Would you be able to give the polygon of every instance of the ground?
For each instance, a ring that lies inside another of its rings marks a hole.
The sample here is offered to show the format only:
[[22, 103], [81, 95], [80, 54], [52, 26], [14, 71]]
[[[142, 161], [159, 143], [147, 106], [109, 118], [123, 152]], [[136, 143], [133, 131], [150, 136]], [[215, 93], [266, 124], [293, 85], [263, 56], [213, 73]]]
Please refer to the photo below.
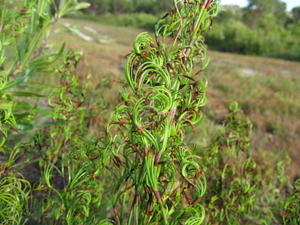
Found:
[[[288, 175], [292, 178], [300, 175], [300, 63], [273, 59], [208, 51], [212, 61], [206, 72], [200, 76], [209, 80], [208, 103], [204, 110], [206, 116], [199, 127], [195, 127], [193, 132], [189, 137], [187, 141], [199, 147], [205, 146], [223, 123], [229, 104], [235, 101], [239, 103], [245, 114], [250, 118], [254, 125], [253, 140], [252, 146], [254, 154], [262, 155], [266, 153], [272, 153], [272, 159], [267, 159], [271, 163], [281, 159], [286, 162]], [[95, 129], [106, 121], [110, 111], [119, 102], [118, 98], [121, 87], [119, 81], [123, 79], [123, 65], [130, 50], [135, 36], [143, 30], [105, 25], [88, 21], [72, 19], [64, 19], [57, 24], [56, 31], [52, 41], [56, 46], [66, 40], [69, 47], [76, 48], [82, 51], [84, 55], [80, 67], [79, 73], [86, 75], [90, 74], [95, 93], [94, 98], [104, 98], [109, 103], [105, 109], [103, 115], [99, 116], [99, 121], [94, 125]], [[103, 89], [106, 82], [109, 88]]]

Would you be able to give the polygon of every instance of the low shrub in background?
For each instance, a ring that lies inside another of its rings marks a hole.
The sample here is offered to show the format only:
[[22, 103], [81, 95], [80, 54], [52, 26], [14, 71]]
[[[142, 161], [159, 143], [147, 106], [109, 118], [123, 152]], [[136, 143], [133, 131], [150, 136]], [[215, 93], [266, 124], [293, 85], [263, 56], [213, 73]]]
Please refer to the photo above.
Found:
[[299, 34], [300, 26], [290, 26], [288, 29], [281, 26], [275, 26], [270, 29], [266, 29], [259, 27], [250, 27], [240, 21], [232, 20], [218, 23], [214, 26], [212, 30], [207, 36], [207, 44], [214, 49], [227, 52], [231, 52], [248, 55], [254, 55], [286, 59], [300, 61], [300, 48], [299, 50], [300, 43]]
[[117, 14], [107, 14], [99, 15], [89, 14], [81, 13], [83, 14], [78, 14], [71, 16], [73, 18], [84, 19], [98, 22], [111, 25], [117, 26], [132, 27], [144, 29], [151, 31], [153, 31], [154, 28], [156, 23], [160, 17], [152, 14], [143, 13], [139, 13]]
[[296, 15], [292, 15], [286, 11], [286, 4], [279, 0], [267, 1], [258, 1], [250, 0], [248, 6], [244, 8], [241, 8], [237, 6], [226, 6], [219, 15], [217, 22], [210, 33], [207, 36], [207, 42], [212, 48], [223, 51], [249, 55], [255, 55], [300, 61], [299, 49], [300, 39], [299, 40], [300, 25]]

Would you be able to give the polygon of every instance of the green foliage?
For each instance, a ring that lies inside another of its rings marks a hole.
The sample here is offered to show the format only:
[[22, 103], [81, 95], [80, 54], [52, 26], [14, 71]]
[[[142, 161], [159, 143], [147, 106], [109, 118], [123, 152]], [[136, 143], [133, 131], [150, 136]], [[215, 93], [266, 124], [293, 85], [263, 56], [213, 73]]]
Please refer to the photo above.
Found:
[[231, 113], [226, 120], [223, 132], [215, 139], [209, 149], [203, 150], [203, 168], [209, 175], [210, 182], [208, 184], [206, 199], [208, 212], [207, 224], [217, 224], [221, 223], [228, 224], [240, 224], [244, 221], [249, 221], [249, 216], [253, 212], [253, 208], [255, 204], [258, 186], [258, 176], [256, 164], [250, 153], [250, 138], [252, 130], [252, 123], [241, 115], [237, 104], [231, 104], [230, 109]]
[[90, 114], [88, 103], [86, 99], [89, 82], [79, 82], [80, 77], [77, 76], [75, 71], [80, 57], [77, 52], [70, 52], [64, 55], [64, 63], [59, 69], [60, 77], [60, 87], [52, 93], [49, 99], [49, 104], [53, 109], [52, 120], [52, 126], [43, 132], [38, 134], [34, 139], [34, 145], [29, 146], [28, 152], [32, 152], [32, 158], [38, 151], [39, 167], [42, 172], [40, 180], [35, 188], [34, 195], [34, 200], [31, 206], [33, 214], [30, 221], [41, 224], [56, 224], [56, 223], [73, 225], [78, 224], [98, 224], [99, 221], [98, 216], [101, 212], [101, 207], [104, 181], [99, 178], [102, 171], [101, 153], [97, 140], [89, 137], [88, 124], [88, 118]]
[[[30, 104], [16, 101], [13, 97], [27, 97], [32, 96], [39, 97], [40, 95], [36, 93], [26, 92], [15, 90], [17, 86], [23, 85], [34, 75], [44, 72], [53, 72], [55, 63], [62, 53], [64, 47], [55, 52], [42, 52], [46, 44], [44, 41], [49, 34], [52, 25], [59, 17], [85, 6], [83, 2], [77, 6], [73, 3], [66, 2], [65, 4], [62, 2], [59, 9], [55, 15], [52, 15], [50, 8], [52, 5], [52, 1], [40, 1], [25, 1], [23, 8], [17, 12], [7, 10], [7, 8], [1, 8], [0, 15], [1, 32], [0, 35], [0, 63], [1, 69], [0, 76], [1, 82], [0, 86], [1, 112], [1, 134], [0, 136], [2, 145], [3, 145], [11, 127], [22, 127], [30, 124], [30, 120], [35, 116], [29, 111], [34, 111]], [[26, 105], [26, 111], [21, 107], [18, 105]], [[16, 116], [19, 119], [16, 121]]]
[[170, 9], [172, 5], [172, 0], [125, 0], [90, 0], [91, 7], [87, 9], [85, 13], [74, 15], [75, 18], [87, 19], [107, 24], [121, 26], [126, 26], [147, 29], [145, 30], [153, 31], [155, 25], [161, 16], [163, 12]]
[[255, 1], [249, 1], [248, 7], [241, 9], [237, 9], [233, 7], [226, 7], [224, 11], [220, 13], [219, 17], [216, 20], [220, 22], [215, 25], [212, 31], [207, 36], [207, 40], [209, 45], [218, 50], [229, 52], [233, 52], [250, 55], [256, 55], [294, 60], [300, 60], [299, 49], [299, 41], [298, 34], [300, 30], [298, 26], [294, 24], [287, 25], [288, 19], [285, 3], [277, 0]]
[[298, 179], [295, 183], [294, 192], [284, 203], [284, 207], [282, 213], [283, 220], [283, 224], [287, 225], [288, 224], [295, 225], [300, 223], [300, 179]]
[[109, 12], [111, 12], [112, 11], [111, 0], [93, 0], [88, 2], [92, 3], [91, 4], [91, 6], [88, 10], [88, 11], [92, 11], [102, 14]]
[[296, 7], [292, 9], [293, 19], [297, 22], [299, 23], [300, 21], [300, 7]]
[[188, 224], [201, 224], [205, 216], [205, 210], [199, 202], [205, 193], [206, 187], [206, 180], [200, 169], [199, 158], [184, 142], [185, 133], [188, 127], [198, 124], [202, 118], [202, 108], [206, 102], [205, 92], [207, 84], [204, 80], [197, 81], [194, 72], [195, 64], [203, 71], [209, 63], [206, 54], [206, 48], [203, 42], [203, 34], [210, 28], [211, 20], [216, 14], [218, 10], [218, 5], [211, 1], [195, 1], [191, 0], [181, 4], [174, 0], [176, 10], [169, 13], [167, 17], [161, 20], [156, 27], [156, 37], [152, 38], [148, 33], [142, 33], [138, 35], [133, 45], [133, 51], [128, 57], [125, 67], [125, 76], [130, 89], [123, 93], [123, 102], [118, 106], [113, 115], [108, 130], [113, 141], [112, 157], [115, 163], [110, 165], [110, 169], [116, 178], [113, 187], [112, 203], [114, 208], [114, 221], [118, 224], [177, 224], [178, 222]]
[[111, 3], [111, 8], [113, 13], [120, 13], [131, 12], [133, 8], [133, 2], [130, 0], [112, 0]]
[[167, 10], [170, 10], [172, 5], [172, 1], [170, 0], [133, 0], [133, 3], [134, 1], [136, 6], [135, 11], [138, 12], [143, 12], [153, 14], [159, 14]]
[[160, 17], [150, 14], [143, 13], [121, 14], [114, 14], [108, 13], [104, 15], [83, 14], [74, 16], [76, 18], [85, 19], [95, 21], [106, 24], [108, 24], [116, 26], [133, 27], [140, 28], [148, 30], [153, 31], [154, 27]]
[[247, 8], [245, 9], [246, 13], [245, 12], [245, 17], [247, 24], [254, 25], [257, 21], [261, 17], [266, 14], [271, 14], [275, 16], [278, 23], [282, 24], [286, 21], [287, 17], [286, 10], [286, 3], [285, 3], [280, 0], [249, 0], [249, 4]]
[[[4, 158], [4, 164], [1, 160], [0, 177], [0, 224], [22, 224], [27, 211], [30, 185], [28, 181], [22, 179], [19, 173], [17, 160], [20, 156], [20, 147], [16, 140], [13, 141], [13, 146], [8, 145], [7, 139], [12, 138], [14, 133], [34, 129], [33, 121], [37, 111], [35, 106], [29, 101], [23, 99], [33, 97], [42, 97], [42, 95], [28, 91], [22, 91], [26, 88], [32, 88], [27, 82], [33, 76], [38, 74], [54, 72], [56, 63], [63, 51], [63, 46], [60, 51], [49, 52], [45, 51], [46, 40], [53, 24], [59, 17], [78, 9], [85, 7], [84, 3], [76, 5], [76, 1], [61, 2], [59, 7], [54, 5], [52, 0], [28, 0], [23, 2], [21, 9], [17, 10], [13, 7], [1, 7], [0, 12], [0, 100], [1, 98], [0, 107], [0, 156]], [[51, 10], [52, 7], [56, 7], [57, 11], [54, 15]], [[2, 4], [6, 6], [7, 0]]]
[[[253, 55], [281, 58], [291, 60], [300, 60], [299, 37], [300, 28], [296, 24], [290, 23], [288, 26], [288, 18], [285, 3], [278, 0], [258, 0], [251, 0], [246, 8], [240, 10], [228, 7], [223, 11], [217, 19], [219, 23], [215, 25], [212, 31], [207, 36], [207, 40], [209, 45], [218, 50], [229, 52], [234, 52], [242, 54]], [[297, 14], [297, 9], [295, 9], [293, 14]]]
[[253, 55], [281, 58], [292, 60], [300, 60], [299, 48], [300, 44], [298, 36], [299, 30], [300, 32], [299, 26], [291, 25], [287, 29], [277, 24], [273, 14], [262, 16], [255, 27], [249, 27], [242, 22], [234, 19], [228, 19], [215, 25], [212, 31], [207, 36], [207, 43], [215, 49], [228, 52], [234, 52], [242, 54]]
[[226, 120], [223, 130], [213, 142], [209, 149], [203, 149], [200, 153], [202, 160], [202, 166], [209, 178], [206, 198], [205, 196], [206, 207], [208, 214], [206, 218], [208, 224], [241, 224], [246, 221], [251, 224], [258, 221], [249, 219], [255, 215], [254, 209], [257, 199], [259, 183], [259, 175], [256, 163], [251, 155], [250, 144], [250, 139], [252, 132], [252, 125], [250, 121], [242, 115], [238, 105], [235, 103], [230, 106], [230, 114]]
[[4, 176], [0, 181], [0, 224], [7, 224], [16, 225], [24, 223], [23, 216], [28, 213], [27, 202], [29, 196], [29, 192], [30, 186], [29, 182], [21, 178], [17, 175], [12, 173], [8, 174], [4, 174], [3, 168], [0, 168], [0, 177]]
[[159, 14], [162, 12], [170, 9], [172, 5], [172, 0], [109, 0], [111, 1], [105, 0], [89, 0], [87, 1], [91, 3], [92, 7], [86, 11], [103, 14], [109, 13], [113, 13], [117, 14], [122, 13], [140, 13], [155, 14]]
[[271, 162], [272, 166], [266, 164], [265, 159], [275, 157], [268, 153], [262, 158], [253, 152], [251, 145], [251, 138], [253, 125], [240, 110], [238, 105], [234, 103], [229, 108], [230, 113], [225, 120], [224, 123], [217, 136], [208, 148], [200, 148], [199, 155], [201, 158], [201, 169], [204, 171], [207, 178], [207, 190], [203, 200], [206, 211], [205, 224], [297, 224], [298, 213], [299, 209], [299, 197], [296, 192], [286, 199], [281, 192], [290, 192], [290, 188], [286, 187], [287, 179], [282, 162], [275, 159]]

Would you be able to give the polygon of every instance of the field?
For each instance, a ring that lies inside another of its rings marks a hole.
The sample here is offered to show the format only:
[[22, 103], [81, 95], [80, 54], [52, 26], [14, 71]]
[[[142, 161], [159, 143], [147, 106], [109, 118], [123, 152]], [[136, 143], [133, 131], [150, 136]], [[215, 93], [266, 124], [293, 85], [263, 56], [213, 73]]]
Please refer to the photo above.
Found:
[[[237, 101], [246, 115], [250, 118], [254, 125], [254, 130], [252, 138], [252, 146], [254, 154], [258, 159], [262, 159], [271, 164], [281, 160], [285, 162], [287, 169], [287, 173], [292, 180], [298, 177], [300, 169], [300, 159], [299, 155], [300, 145], [300, 64], [295, 62], [239, 55], [210, 51], [211, 62], [207, 71], [200, 75], [209, 80], [208, 103], [205, 109], [205, 118], [199, 127], [194, 128], [187, 141], [199, 147], [206, 146], [223, 123], [230, 103]], [[95, 99], [102, 98], [106, 106], [93, 124], [94, 129], [100, 132], [112, 109], [118, 104], [121, 87], [120, 82], [123, 78], [123, 65], [130, 50], [131, 44], [137, 34], [144, 30], [110, 26], [88, 21], [73, 19], [63, 19], [56, 27], [56, 33], [52, 40], [57, 46], [66, 40], [68, 47], [80, 49], [84, 53], [79, 72], [83, 77], [91, 73], [91, 81], [93, 85]], [[37, 80], [44, 82], [42, 77]], [[268, 157], [263, 156], [268, 152]]]

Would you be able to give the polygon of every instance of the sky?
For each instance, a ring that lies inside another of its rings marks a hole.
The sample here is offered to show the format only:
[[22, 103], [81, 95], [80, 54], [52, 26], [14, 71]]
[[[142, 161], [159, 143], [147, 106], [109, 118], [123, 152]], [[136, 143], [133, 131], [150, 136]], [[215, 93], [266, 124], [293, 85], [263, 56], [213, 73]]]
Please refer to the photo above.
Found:
[[[221, 0], [221, 3], [224, 4], [235, 4], [239, 5], [243, 7], [247, 5], [248, 3], [248, 1], [246, 0]], [[300, 6], [300, 1], [298, 0], [282, 0], [282, 1], [287, 3], [287, 7], [289, 11], [290, 10], [294, 7], [296, 6]]]

